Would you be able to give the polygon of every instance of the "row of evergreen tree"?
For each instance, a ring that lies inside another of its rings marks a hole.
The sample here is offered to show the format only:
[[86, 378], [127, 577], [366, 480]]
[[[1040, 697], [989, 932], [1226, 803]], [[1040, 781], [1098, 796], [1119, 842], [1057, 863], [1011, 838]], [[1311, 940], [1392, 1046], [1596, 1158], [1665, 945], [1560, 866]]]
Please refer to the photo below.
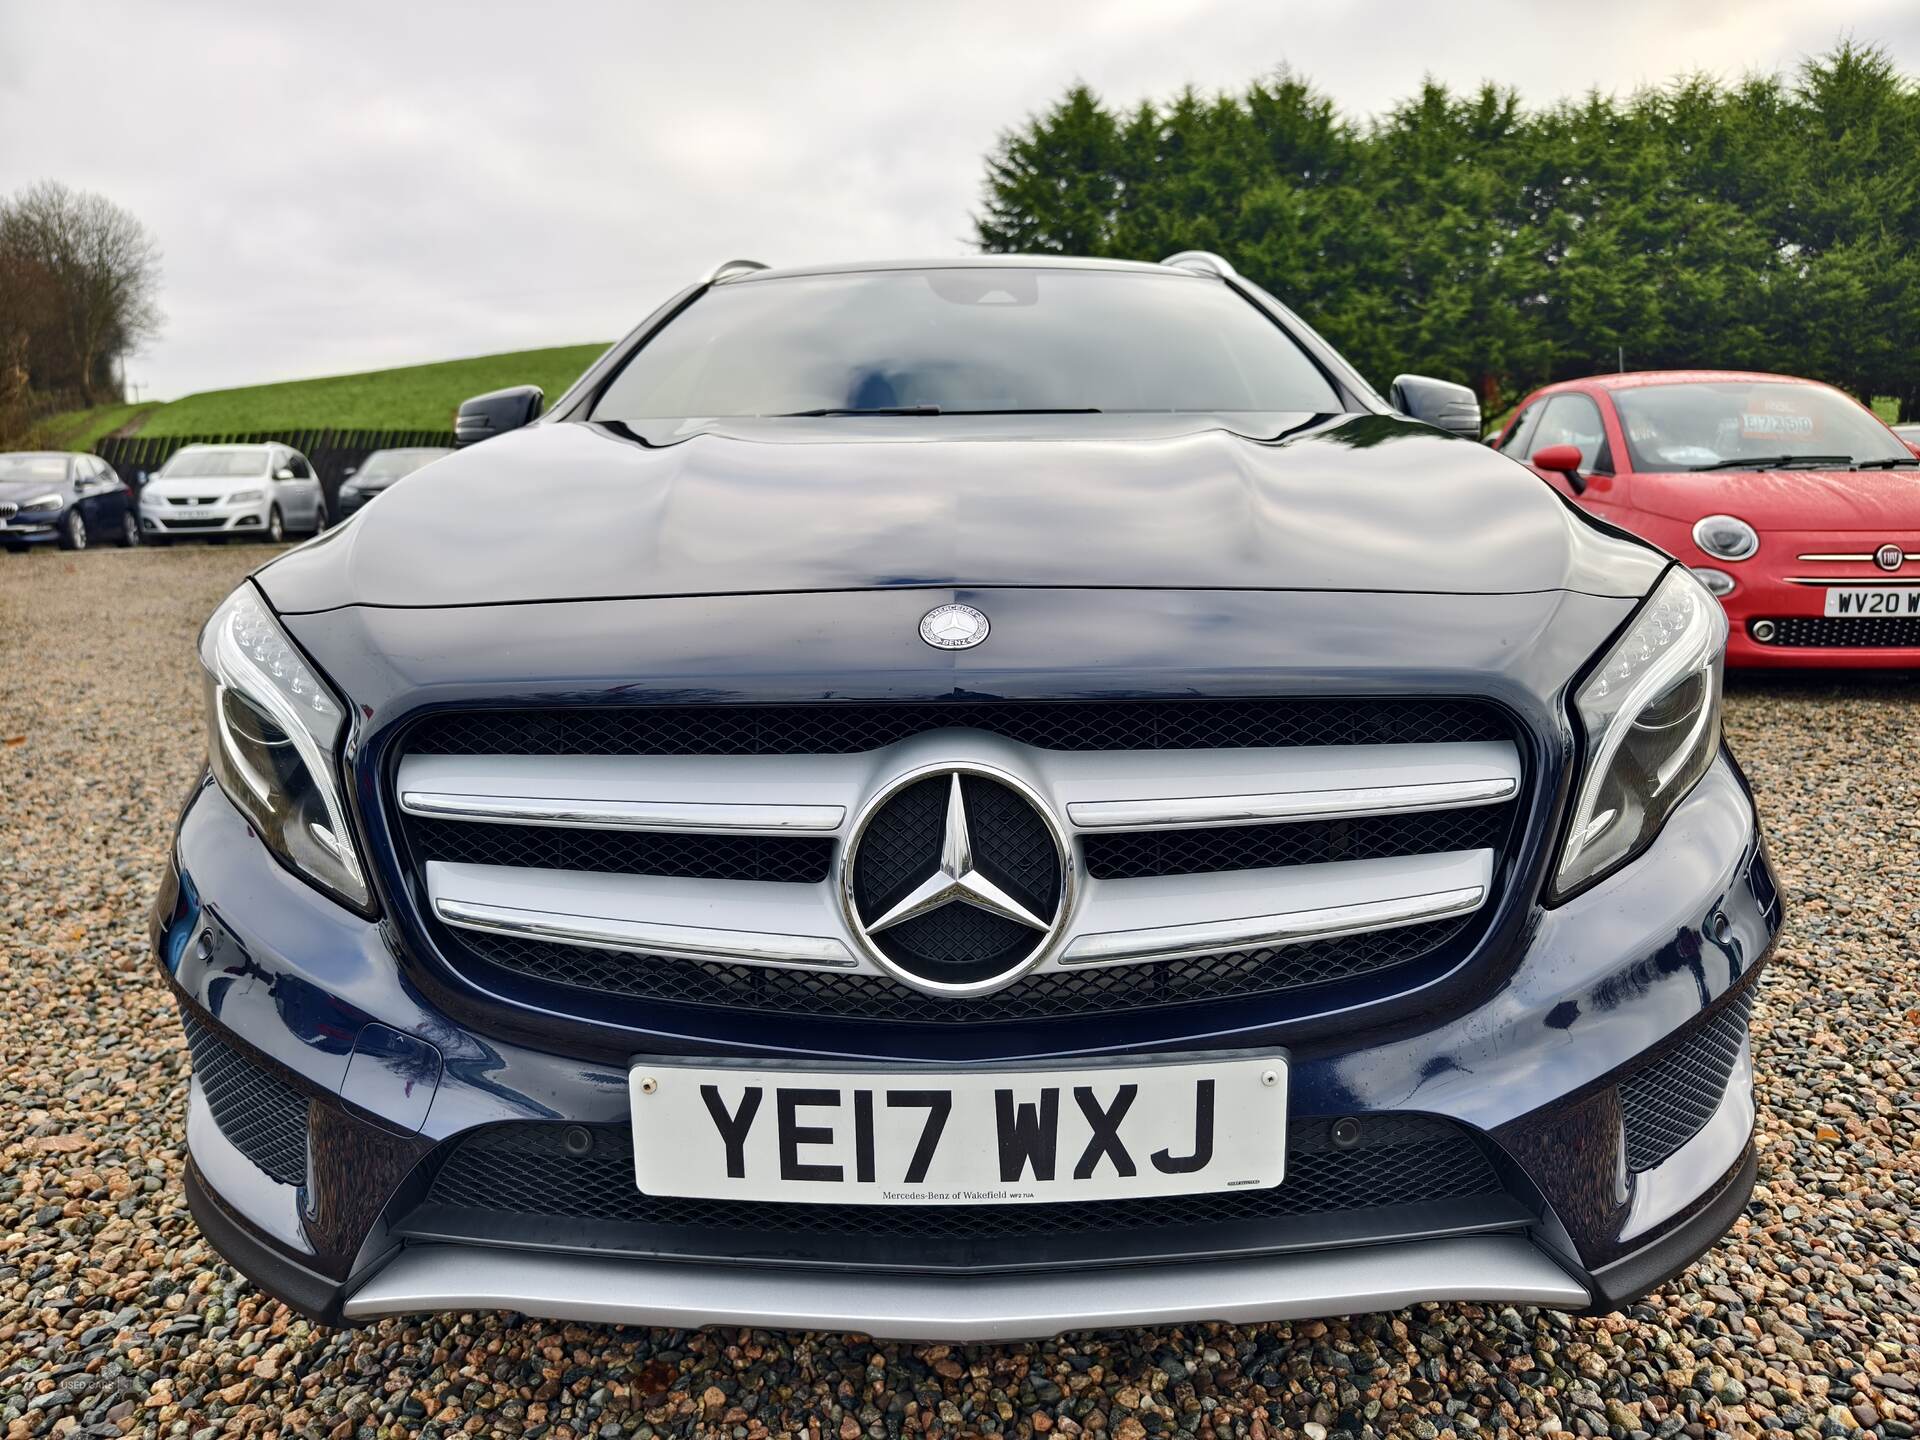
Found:
[[1620, 368], [1719, 366], [1785, 371], [1824, 379], [1862, 397], [1895, 396], [1908, 417], [1920, 412], [1920, 89], [1877, 47], [1844, 41], [1789, 76], [1754, 74], [1733, 83], [1697, 74], [1623, 97], [1597, 93], [1536, 110], [1494, 84], [1462, 95], [1433, 80], [1383, 117], [1357, 122], [1304, 78], [1284, 70], [1238, 94], [1180, 96], [1119, 112], [1079, 85], [1048, 111], [1005, 135], [987, 162], [986, 194], [976, 225], [983, 249], [1156, 259], [1189, 247], [1216, 251], [1303, 314], [1380, 386], [1403, 369], [1466, 381], [1496, 410], [1538, 383]]

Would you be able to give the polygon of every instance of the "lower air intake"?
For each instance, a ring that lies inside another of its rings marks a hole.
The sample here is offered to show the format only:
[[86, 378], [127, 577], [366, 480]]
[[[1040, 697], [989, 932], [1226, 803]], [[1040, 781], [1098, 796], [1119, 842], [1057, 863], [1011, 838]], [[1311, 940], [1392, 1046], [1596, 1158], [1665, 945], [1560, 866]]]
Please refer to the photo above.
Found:
[[1794, 617], [1774, 619], [1772, 636], [1765, 640], [1755, 639], [1773, 648], [1920, 648], [1920, 617], [1891, 616], [1848, 618]]
[[211, 1112], [222, 1133], [248, 1160], [281, 1184], [300, 1185], [306, 1180], [308, 1115], [308, 1101], [289, 1084], [246, 1057], [191, 1010], [183, 1007], [183, 1019], [193, 1066]]
[[1648, 1170], [1664, 1162], [1701, 1131], [1719, 1107], [1747, 1036], [1754, 989], [1750, 986], [1663, 1057], [1639, 1069], [1619, 1086], [1629, 1168], [1636, 1172]]
[[[1425, 1116], [1382, 1116], [1363, 1119], [1361, 1144], [1342, 1150], [1326, 1139], [1326, 1120], [1295, 1119], [1284, 1182], [1275, 1188], [1129, 1200], [1012, 1205], [908, 1206], [745, 1202], [648, 1196], [636, 1187], [630, 1129], [624, 1126], [569, 1127], [549, 1122], [489, 1127], [458, 1142], [432, 1182], [428, 1204], [464, 1210], [643, 1226], [739, 1230], [788, 1236], [925, 1242], [988, 1241], [1173, 1226], [1281, 1219], [1499, 1196], [1506, 1192], [1485, 1154], [1469, 1133], [1447, 1121]], [[568, 1153], [564, 1138], [569, 1128], [589, 1130], [594, 1144], [584, 1157]]]

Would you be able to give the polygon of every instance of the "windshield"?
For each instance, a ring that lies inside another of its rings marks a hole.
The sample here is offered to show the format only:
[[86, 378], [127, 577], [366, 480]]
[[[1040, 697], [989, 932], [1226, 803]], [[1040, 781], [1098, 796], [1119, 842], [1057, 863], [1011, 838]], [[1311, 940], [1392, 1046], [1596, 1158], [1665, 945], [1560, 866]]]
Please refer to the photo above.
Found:
[[1613, 395], [1636, 471], [1658, 472], [1727, 467], [1742, 460], [1775, 463], [1793, 457], [1826, 457], [1840, 465], [1889, 460], [1910, 461], [1913, 457], [1873, 415], [1839, 392], [1809, 382], [1738, 380], [1621, 388]]
[[266, 469], [268, 452], [263, 448], [250, 447], [237, 449], [189, 449], [180, 451], [168, 460], [159, 473], [159, 478], [239, 477], [261, 475]]
[[394, 480], [410, 473], [449, 452], [442, 449], [415, 449], [379, 451], [370, 456], [356, 477], [360, 480]]
[[64, 455], [20, 454], [0, 454], [0, 481], [61, 481], [66, 478], [68, 461]]
[[595, 419], [628, 422], [652, 419], [789, 415], [810, 411], [910, 409], [917, 413], [1073, 411], [1130, 412], [1335, 412], [1341, 405], [1328, 380], [1281, 329], [1224, 284], [1188, 274], [986, 267], [867, 272], [718, 285], [693, 303], [632, 357], [596, 405]]

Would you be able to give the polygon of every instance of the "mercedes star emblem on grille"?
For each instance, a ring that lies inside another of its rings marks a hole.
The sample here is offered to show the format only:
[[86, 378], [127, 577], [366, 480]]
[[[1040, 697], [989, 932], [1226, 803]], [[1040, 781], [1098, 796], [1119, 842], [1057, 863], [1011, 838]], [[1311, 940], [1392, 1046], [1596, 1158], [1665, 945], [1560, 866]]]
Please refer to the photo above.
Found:
[[1878, 547], [1874, 556], [1875, 562], [1882, 570], [1890, 572], [1899, 570], [1904, 560], [1904, 554], [1901, 546], [1893, 543], [1887, 543]]
[[912, 987], [937, 995], [979, 995], [1011, 983], [1043, 960], [1062, 929], [1068, 908], [1068, 853], [1061, 829], [1036, 796], [1008, 775], [971, 765], [946, 765], [903, 775], [876, 796], [859, 819], [843, 860], [843, 894], [854, 935], [881, 969]]
[[990, 622], [985, 614], [970, 606], [955, 603], [940, 606], [928, 612], [920, 623], [920, 635], [927, 644], [940, 649], [964, 649], [978, 645], [988, 637]]

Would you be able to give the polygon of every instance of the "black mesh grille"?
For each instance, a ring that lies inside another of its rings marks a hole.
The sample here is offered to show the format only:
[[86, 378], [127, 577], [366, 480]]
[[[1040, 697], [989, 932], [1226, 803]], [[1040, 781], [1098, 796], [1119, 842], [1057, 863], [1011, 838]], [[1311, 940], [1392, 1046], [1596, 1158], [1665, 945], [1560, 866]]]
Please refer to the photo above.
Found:
[[417, 863], [432, 860], [510, 866], [698, 878], [814, 883], [827, 879], [834, 850], [833, 839], [812, 837], [746, 837], [609, 831], [451, 821], [408, 816], [405, 827]]
[[1000, 992], [975, 997], [949, 998], [921, 995], [883, 976], [732, 965], [645, 954], [609, 952], [475, 932], [462, 934], [462, 943], [478, 958], [519, 975], [596, 992], [664, 1002], [833, 1018], [940, 1024], [1047, 1019], [1223, 1000], [1291, 990], [1380, 971], [1433, 953], [1461, 934], [1471, 921], [1461, 918], [1287, 947], [1236, 952], [1155, 963], [1036, 974]]
[[639, 706], [615, 709], [459, 712], [428, 716], [409, 733], [408, 748], [426, 754], [836, 754], [873, 750], [937, 728], [961, 727], [997, 734], [1046, 750], [1103, 751], [1457, 741], [1509, 738], [1510, 731], [1491, 707], [1465, 700], [1384, 698], [1364, 700], [1245, 700], [1090, 702], [955, 702], [936, 704], [844, 703], [803, 706]]
[[1411, 815], [1221, 828], [1086, 835], [1081, 843], [1088, 874], [1098, 879], [1215, 872], [1500, 847], [1514, 812], [1511, 804]]
[[873, 936], [874, 944], [904, 970], [929, 980], [959, 983], [999, 976], [1017, 965], [1034, 950], [1045, 935], [1010, 919], [962, 904], [954, 904], [914, 917]]
[[193, 1066], [216, 1124], [229, 1141], [255, 1165], [282, 1184], [304, 1184], [306, 1170], [308, 1102], [296, 1089], [241, 1054], [191, 1011], [183, 1007], [182, 1014]]
[[1445, 1120], [1420, 1116], [1364, 1117], [1358, 1146], [1340, 1151], [1327, 1139], [1327, 1120], [1295, 1118], [1283, 1184], [1272, 1189], [1099, 1202], [921, 1207], [749, 1202], [647, 1196], [637, 1189], [628, 1127], [593, 1126], [594, 1148], [584, 1157], [569, 1156], [562, 1144], [565, 1125], [532, 1123], [490, 1127], [457, 1143], [432, 1184], [428, 1203], [465, 1209], [641, 1225], [715, 1228], [846, 1240], [985, 1240], [1295, 1217], [1490, 1196], [1505, 1192], [1492, 1166], [1472, 1135]]
[[1664, 1056], [1634, 1073], [1619, 1086], [1629, 1167], [1635, 1171], [1647, 1170], [1665, 1161], [1704, 1127], [1720, 1104], [1747, 1032], [1753, 993], [1751, 986]]
[[1772, 619], [1775, 632], [1770, 639], [1758, 642], [1779, 648], [1920, 648], [1920, 617], [1887, 616], [1883, 617], [1793, 617]]

